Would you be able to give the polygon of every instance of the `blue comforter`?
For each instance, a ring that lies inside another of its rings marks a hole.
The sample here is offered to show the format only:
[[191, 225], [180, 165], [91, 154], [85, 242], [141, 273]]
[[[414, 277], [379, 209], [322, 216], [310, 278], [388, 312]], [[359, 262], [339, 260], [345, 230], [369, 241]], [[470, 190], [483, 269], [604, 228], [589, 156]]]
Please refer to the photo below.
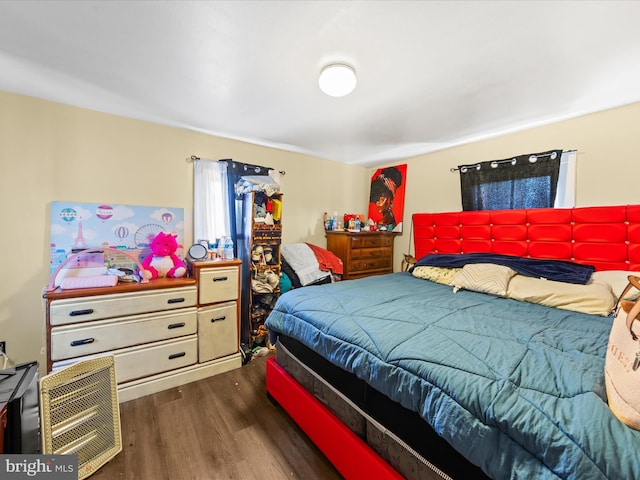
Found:
[[443, 437], [473, 463], [494, 479], [640, 479], [640, 432], [630, 429], [614, 417], [607, 406], [603, 371], [611, 318], [570, 312], [469, 291], [453, 293], [450, 287], [415, 278], [407, 272], [294, 290], [281, 296], [266, 323], [269, 329], [298, 339], [333, 363], [351, 372], [405, 407], [417, 412]]

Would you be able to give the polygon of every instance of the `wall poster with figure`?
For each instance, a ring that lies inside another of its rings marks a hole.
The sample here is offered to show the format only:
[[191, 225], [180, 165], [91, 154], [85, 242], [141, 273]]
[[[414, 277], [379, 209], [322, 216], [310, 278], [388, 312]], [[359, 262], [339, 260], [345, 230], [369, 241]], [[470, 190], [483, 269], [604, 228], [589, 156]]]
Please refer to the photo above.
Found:
[[377, 225], [379, 230], [384, 230], [398, 232], [402, 232], [404, 203], [405, 195], [406, 173], [407, 165], [403, 164], [379, 169], [375, 171], [371, 179], [371, 185], [369, 202], [368, 218], [374, 221]]

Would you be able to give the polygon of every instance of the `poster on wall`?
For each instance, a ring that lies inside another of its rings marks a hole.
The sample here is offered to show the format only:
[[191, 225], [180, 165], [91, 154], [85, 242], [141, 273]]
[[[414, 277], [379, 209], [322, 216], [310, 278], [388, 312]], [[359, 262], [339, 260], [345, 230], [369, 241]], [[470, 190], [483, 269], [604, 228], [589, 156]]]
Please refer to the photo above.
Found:
[[371, 178], [371, 185], [369, 203], [368, 218], [372, 220], [378, 225], [378, 229], [397, 232], [402, 232], [406, 177], [407, 164], [403, 164], [379, 169], [375, 171]]
[[50, 213], [51, 220], [50, 241], [51, 254], [50, 261], [50, 270], [51, 274], [71, 254], [90, 248], [111, 247], [127, 253], [122, 255], [110, 250], [104, 253], [107, 266], [137, 268], [129, 255], [142, 261], [149, 252], [148, 245], [159, 232], [176, 233], [179, 248], [176, 254], [182, 258], [184, 249], [184, 209], [180, 208], [121, 205], [98, 203], [52, 202]]

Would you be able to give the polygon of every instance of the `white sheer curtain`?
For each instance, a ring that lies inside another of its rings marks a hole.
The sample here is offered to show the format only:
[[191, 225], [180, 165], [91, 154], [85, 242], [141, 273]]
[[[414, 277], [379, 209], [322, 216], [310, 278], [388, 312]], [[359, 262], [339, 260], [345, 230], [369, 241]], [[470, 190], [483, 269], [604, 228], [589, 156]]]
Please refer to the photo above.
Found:
[[212, 242], [224, 236], [230, 235], [230, 223], [227, 178], [227, 163], [203, 159], [196, 159], [194, 163], [194, 241], [205, 240]]
[[574, 150], [563, 152], [561, 158], [556, 197], [554, 208], [570, 208], [575, 207], [576, 179], [576, 166], [577, 152]]

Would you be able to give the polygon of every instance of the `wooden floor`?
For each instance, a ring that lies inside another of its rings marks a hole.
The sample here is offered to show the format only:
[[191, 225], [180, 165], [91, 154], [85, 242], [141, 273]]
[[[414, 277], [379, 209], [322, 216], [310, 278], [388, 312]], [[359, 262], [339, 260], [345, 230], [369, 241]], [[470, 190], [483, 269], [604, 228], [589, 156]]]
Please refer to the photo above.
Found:
[[281, 408], [267, 400], [265, 385], [265, 357], [257, 357], [241, 368], [196, 382], [121, 404], [121, 418], [123, 451], [89, 478], [96, 480], [132, 479], [139, 480], [200, 480], [257, 479], [264, 480], [281, 479], [330, 480], [343, 478]]

